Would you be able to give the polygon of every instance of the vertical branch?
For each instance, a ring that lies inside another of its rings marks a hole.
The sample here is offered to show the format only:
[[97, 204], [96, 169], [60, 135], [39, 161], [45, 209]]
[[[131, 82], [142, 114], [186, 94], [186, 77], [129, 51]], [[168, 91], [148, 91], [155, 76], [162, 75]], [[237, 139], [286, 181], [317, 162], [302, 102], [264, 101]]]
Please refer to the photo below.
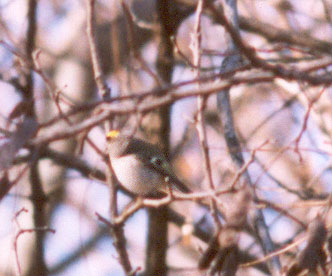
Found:
[[[224, 136], [231, 156], [234, 162], [239, 169], [244, 165], [244, 159], [242, 153], [241, 146], [235, 130], [231, 105], [230, 100], [230, 89], [220, 91], [217, 95], [217, 107], [220, 113], [222, 125], [224, 130]], [[266, 254], [275, 250], [275, 246], [271, 238], [268, 227], [266, 224], [264, 216], [262, 211], [257, 209], [255, 215], [255, 219], [254, 223], [257, 233], [258, 239], [265, 254]], [[241, 55], [233, 41], [228, 37], [227, 53], [232, 53], [224, 59], [221, 68], [221, 74], [235, 69], [241, 62]], [[239, 33], [237, 6], [236, 0], [226, 0], [224, 1], [220, 1], [221, 8], [221, 12], [225, 12], [224, 16], [229, 24]], [[281, 267], [279, 258], [276, 256], [269, 261], [269, 267], [273, 275], [279, 274]], [[244, 176], [244, 183], [248, 183], [253, 188], [254, 200], [258, 200], [248, 172], [242, 175]]]
[[[28, 4], [28, 24], [26, 38], [27, 36], [25, 51], [26, 58], [29, 64], [33, 64], [33, 51], [35, 46], [37, 27], [36, 16], [37, 18], [37, 0], [30, 0]], [[24, 95], [25, 101], [29, 103], [26, 113], [27, 116], [34, 117], [35, 115], [34, 111], [33, 90], [34, 90], [33, 83], [33, 78], [31, 70], [28, 68], [24, 75]]]
[[38, 166], [38, 162], [37, 158], [39, 158], [39, 153], [35, 152], [34, 157], [35, 159], [32, 163], [30, 174], [30, 182], [32, 187], [31, 200], [32, 200], [34, 209], [33, 214], [33, 219], [34, 223], [36, 239], [34, 247], [34, 257], [27, 275], [31, 276], [40, 275], [47, 275], [47, 268], [44, 257], [44, 245], [45, 231], [38, 231], [36, 230], [45, 227], [46, 223], [45, 205], [47, 200], [40, 177]]
[[[206, 128], [204, 118], [204, 113], [208, 97], [206, 96], [199, 96], [198, 99], [197, 129], [201, 148], [203, 154], [205, 175], [207, 175], [209, 185], [211, 190], [215, 190], [215, 187], [212, 176], [212, 172], [208, 146]], [[195, 75], [197, 79], [200, 79], [201, 53], [201, 45], [202, 41], [201, 28], [201, 21], [203, 9], [205, 2], [204, 0], [199, 0], [196, 11], [195, 25], [192, 40], [193, 64], [196, 69]], [[211, 199], [211, 211], [217, 227], [220, 227], [220, 225], [217, 214], [217, 208], [216, 204], [215, 199]], [[199, 81], [197, 85], [199, 89], [201, 86]]]
[[[95, 0], [87, 0], [87, 32], [93, 69], [94, 77], [97, 85], [98, 91], [102, 99], [106, 100], [110, 98], [111, 91], [107, 85], [104, 75], [101, 68], [99, 55], [97, 49], [95, 37], [95, 20], [94, 16], [95, 12]], [[123, 224], [118, 224], [114, 223], [110, 225], [110, 226], [115, 248], [119, 256], [119, 261], [126, 275], [132, 275], [132, 268], [126, 248], [126, 241], [123, 228]], [[106, 171], [106, 180], [110, 189], [110, 217], [112, 222], [115, 222], [118, 215], [117, 202], [117, 197], [116, 180], [112, 171], [110, 163], [108, 159], [107, 163], [108, 165]], [[109, 131], [111, 127], [111, 123], [106, 121], [104, 128], [105, 134]]]
[[[44, 227], [46, 223], [46, 215], [45, 210], [46, 196], [44, 192], [39, 173], [38, 163], [39, 155], [38, 151], [35, 147], [32, 151], [33, 153], [33, 158], [30, 169], [31, 198], [33, 206], [33, 218], [34, 228], [36, 229]], [[45, 231], [35, 231], [35, 243], [31, 260], [31, 262], [26, 275], [47, 275], [47, 269], [44, 257], [44, 245]], [[25, 51], [25, 53], [28, 64], [33, 65], [33, 53], [35, 45], [37, 30], [37, 0], [30, 0], [28, 4], [28, 24], [26, 38], [27, 36]], [[24, 100], [27, 104], [25, 115], [36, 122], [34, 99], [34, 84], [32, 71], [30, 65], [23, 75], [24, 81]]]
[[110, 97], [111, 90], [110, 89], [107, 85], [100, 63], [100, 59], [99, 55], [95, 41], [96, 41], [95, 36], [95, 21], [94, 16], [95, 0], [89, 0], [87, 6], [87, 33], [90, 50], [92, 64], [93, 66], [93, 70], [95, 81], [97, 85], [98, 89], [98, 91], [102, 99], [105, 100], [109, 99]]
[[161, 82], [158, 77], [149, 67], [141, 56], [137, 45], [135, 33], [135, 27], [134, 29], [135, 24], [134, 22], [132, 13], [131, 13], [129, 8], [124, 0], [121, 0], [121, 5], [128, 23], [128, 39], [130, 50], [135, 58], [139, 63], [141, 68], [148, 74], [152, 77], [156, 84], [161, 85]]
[[[167, 219], [168, 215], [167, 208], [165, 207], [151, 208], [148, 209], [149, 220], [148, 231], [148, 237], [146, 253], [146, 271], [145, 275], [150, 276], [158, 275], [161, 276], [166, 275], [167, 271], [166, 258], [168, 243], [168, 224]], [[167, 0], [157, 0], [156, 4], [160, 27], [158, 53], [156, 64], [158, 75], [162, 81], [162, 82], [167, 84], [171, 83], [174, 62], [173, 51], [173, 45], [170, 37], [174, 34], [177, 24], [172, 16], [171, 8], [175, 8], [175, 4]], [[150, 112], [147, 124], [147, 132], [153, 142], [158, 143], [166, 154], [169, 150], [170, 122], [170, 106], [163, 106], [154, 112]]]

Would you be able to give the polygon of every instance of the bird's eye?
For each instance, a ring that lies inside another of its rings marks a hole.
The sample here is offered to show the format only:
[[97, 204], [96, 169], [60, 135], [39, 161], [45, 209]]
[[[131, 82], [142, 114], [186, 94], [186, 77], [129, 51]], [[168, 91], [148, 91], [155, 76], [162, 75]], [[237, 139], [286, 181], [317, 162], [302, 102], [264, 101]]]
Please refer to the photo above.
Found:
[[158, 166], [162, 166], [163, 162], [160, 158], [156, 157], [152, 157], [151, 160], [152, 163]]

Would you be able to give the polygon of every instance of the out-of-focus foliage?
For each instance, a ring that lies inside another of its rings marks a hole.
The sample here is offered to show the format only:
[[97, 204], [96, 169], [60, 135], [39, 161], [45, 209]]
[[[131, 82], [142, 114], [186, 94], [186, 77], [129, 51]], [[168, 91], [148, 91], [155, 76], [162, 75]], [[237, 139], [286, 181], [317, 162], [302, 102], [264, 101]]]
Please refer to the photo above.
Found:
[[[201, 48], [195, 52], [197, 13], [197, 0], [174, 0], [164, 15], [173, 29], [170, 48], [175, 59], [163, 61], [172, 71], [172, 83], [164, 83], [159, 74], [161, 33], [158, 10], [166, 0], [125, 1], [129, 16], [120, 1], [95, 1], [95, 43], [103, 76], [115, 100], [104, 99], [97, 85], [100, 75], [95, 77], [87, 32], [87, 1], [70, 0], [34, 1], [13, 0], [0, 2], [0, 219], [1, 275], [124, 275], [109, 227], [97, 214], [109, 220], [109, 189], [105, 176], [107, 170], [104, 122], [110, 120], [114, 128], [146, 138], [144, 131], [149, 112], [166, 105], [171, 106], [170, 145], [169, 157], [176, 172], [195, 193], [186, 200], [175, 198], [170, 205], [175, 214], [170, 214], [167, 257], [168, 275], [213, 275], [222, 271], [228, 275], [269, 275], [271, 271], [271, 256], [259, 229], [254, 228], [255, 210], [261, 210], [273, 243], [273, 250], [281, 265], [279, 270], [296, 275], [310, 270], [320, 276], [330, 271], [330, 251], [323, 248], [330, 239], [331, 214], [330, 210], [332, 135], [331, 67], [332, 63], [332, 3], [328, 0], [285, 1], [242, 0], [237, 2], [240, 41], [233, 40], [235, 47], [242, 58], [240, 65], [229, 74], [220, 73], [222, 61], [236, 53], [229, 51], [230, 31], [224, 28], [219, 15], [228, 12], [223, 1], [205, 1], [201, 21]], [[124, 222], [124, 234], [130, 262], [134, 270], [144, 270], [147, 226], [146, 210], [142, 208]], [[235, 164], [233, 148], [225, 140], [228, 129], [223, 129], [216, 94], [224, 89], [230, 89], [231, 111], [237, 136], [240, 140], [245, 164], [240, 168]], [[197, 97], [208, 95], [203, 113], [212, 179], [218, 194], [213, 194], [202, 152]], [[119, 211], [123, 211], [132, 198], [119, 190], [118, 197]], [[219, 213], [215, 215], [209, 202], [212, 197]], [[242, 179], [246, 171], [250, 175], [251, 185]], [[200, 68], [194, 66], [197, 53], [201, 59]], [[160, 124], [156, 119], [147, 124]], [[205, 198], [202, 203], [194, 197]], [[307, 256], [318, 256], [313, 260]]]

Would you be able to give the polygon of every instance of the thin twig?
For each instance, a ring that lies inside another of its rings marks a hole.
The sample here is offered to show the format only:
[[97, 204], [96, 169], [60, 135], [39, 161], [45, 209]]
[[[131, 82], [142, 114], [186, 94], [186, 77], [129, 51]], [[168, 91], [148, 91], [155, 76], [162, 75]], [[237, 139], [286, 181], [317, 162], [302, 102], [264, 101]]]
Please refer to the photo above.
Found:
[[[95, 40], [95, 17], [94, 19], [95, 13], [94, 9], [95, 7], [95, 0], [87, 0], [87, 33], [89, 42], [91, 58], [93, 66], [93, 70], [95, 78], [96, 83], [100, 94], [103, 100], [109, 100], [111, 96], [111, 92], [109, 87], [108, 87], [100, 64], [100, 60]], [[119, 261], [126, 275], [132, 275], [133, 270], [128, 254], [126, 247], [126, 241], [123, 228], [123, 225], [116, 224], [111, 228], [111, 232], [114, 240], [114, 245], [117, 252], [119, 256]], [[116, 221], [118, 213], [117, 204], [117, 198], [116, 177], [115, 177], [109, 160], [107, 160], [106, 179], [108, 185], [110, 189], [110, 216], [112, 221]], [[104, 127], [105, 135], [111, 128], [111, 122], [103, 120], [104, 122]]]
[[[199, 96], [197, 100], [198, 109], [197, 114], [197, 122], [196, 126], [198, 133], [199, 140], [203, 155], [205, 175], [207, 176], [209, 187], [214, 192], [216, 188], [213, 181], [211, 163], [207, 139], [207, 135], [204, 118], [204, 113], [206, 105], [208, 98], [207, 96]], [[205, 0], [199, 0], [197, 6], [195, 14], [195, 22], [194, 31], [192, 34], [192, 45], [191, 45], [193, 56], [193, 63], [195, 67], [195, 74], [196, 78], [200, 78], [201, 54], [202, 35], [201, 32], [201, 22], [204, 4]], [[217, 203], [213, 198], [211, 201], [211, 213], [215, 223], [218, 231], [221, 226], [218, 216], [217, 209]], [[200, 89], [202, 88], [199, 82], [197, 84], [197, 88]]]
[[[237, 54], [225, 58], [222, 63], [221, 72], [227, 71], [231, 68], [237, 67], [241, 62], [241, 56], [239, 51], [243, 51], [242, 46], [245, 47], [242, 42], [239, 46], [238, 40], [242, 41], [239, 31], [238, 20], [237, 5], [236, 0], [223, 2], [224, 4], [220, 3], [220, 8], [218, 12], [209, 0], [208, 3], [208, 7], [225, 27], [229, 35], [232, 40], [229, 39], [228, 44], [228, 50], [233, 52], [238, 50]], [[230, 154], [236, 166], [239, 168], [243, 167], [244, 161], [239, 140], [235, 131], [231, 104], [230, 101], [230, 88], [227, 88], [220, 91], [217, 95], [217, 105], [220, 112], [224, 131], [224, 135]], [[264, 216], [261, 210], [257, 209], [255, 211], [256, 216], [255, 217], [254, 224], [257, 232], [257, 236], [263, 250], [266, 254], [275, 250], [275, 246], [270, 235], [268, 227], [266, 224]], [[278, 257], [276, 255], [269, 264], [269, 267], [273, 275], [278, 275], [281, 269], [281, 265]], [[243, 175], [244, 182], [253, 190], [254, 200], [257, 200], [257, 196], [248, 172], [246, 171]]]

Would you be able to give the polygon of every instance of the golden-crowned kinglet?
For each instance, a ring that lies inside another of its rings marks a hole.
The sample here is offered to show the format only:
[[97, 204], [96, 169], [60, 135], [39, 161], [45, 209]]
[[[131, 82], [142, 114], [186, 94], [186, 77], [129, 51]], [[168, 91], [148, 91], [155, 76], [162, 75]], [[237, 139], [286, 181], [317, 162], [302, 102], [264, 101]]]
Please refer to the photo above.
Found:
[[168, 192], [168, 185], [173, 185], [182, 192], [186, 193], [191, 192], [175, 175], [169, 163], [158, 147], [152, 144], [131, 136], [120, 135], [118, 131], [111, 131], [107, 134], [108, 148], [109, 156], [113, 170], [121, 185], [129, 192], [137, 195], [146, 196], [150, 196], [164, 194]]

